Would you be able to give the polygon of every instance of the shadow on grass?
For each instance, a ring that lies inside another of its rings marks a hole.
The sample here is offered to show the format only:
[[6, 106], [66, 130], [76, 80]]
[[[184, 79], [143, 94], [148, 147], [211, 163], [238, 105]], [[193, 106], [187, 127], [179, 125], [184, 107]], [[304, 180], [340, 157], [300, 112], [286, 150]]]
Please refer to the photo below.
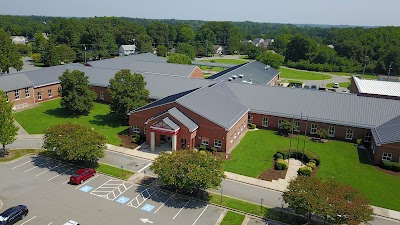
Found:
[[363, 148], [361, 148], [357, 147], [358, 156], [359, 160], [360, 163], [369, 165], [373, 165], [372, 162], [372, 155], [369, 154], [371, 154], [367, 149]]
[[75, 118], [79, 117], [79, 116], [68, 113], [67, 111], [60, 107], [61, 108], [49, 109], [44, 112], [45, 114], [59, 118]]
[[107, 126], [115, 128], [118, 127], [125, 125], [127, 124], [123, 124], [124, 121], [119, 120], [112, 116], [112, 114], [108, 114], [104, 115], [95, 115], [93, 120], [88, 121], [92, 124], [100, 126]]

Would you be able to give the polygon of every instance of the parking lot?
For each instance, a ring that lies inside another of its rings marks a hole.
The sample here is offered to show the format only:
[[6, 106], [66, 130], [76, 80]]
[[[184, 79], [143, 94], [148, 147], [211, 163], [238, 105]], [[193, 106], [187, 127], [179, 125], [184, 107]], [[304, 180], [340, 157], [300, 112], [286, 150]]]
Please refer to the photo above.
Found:
[[63, 224], [69, 220], [74, 220], [82, 224], [98, 225], [129, 224], [179, 224], [202, 225], [215, 224], [223, 213], [222, 209], [197, 201], [184, 198], [158, 189], [124, 181], [101, 174], [97, 174], [79, 186], [68, 184], [69, 177], [78, 168], [49, 159], [33, 156], [28, 156], [13, 162], [0, 165], [0, 176], [2, 180], [0, 184], [0, 198], [4, 203], [2, 210], [15, 205], [22, 204], [26, 205], [29, 210], [28, 217], [16, 224], [37, 225]]

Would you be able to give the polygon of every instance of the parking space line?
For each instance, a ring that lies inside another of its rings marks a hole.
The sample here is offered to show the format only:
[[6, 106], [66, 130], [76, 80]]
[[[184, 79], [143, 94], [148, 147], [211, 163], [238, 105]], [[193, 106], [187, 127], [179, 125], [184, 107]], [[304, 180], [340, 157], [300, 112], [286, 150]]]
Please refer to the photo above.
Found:
[[207, 209], [209, 205], [207, 205], [200, 215], [199, 215], [192, 225], [196, 225], [195, 224], [206, 210]]
[[172, 196], [171, 194], [164, 203], [163, 201], [163, 204], [160, 206], [159, 207], [154, 213], [154, 214], [158, 212], [161, 208], [161, 207], [165, 205], [165, 204]]
[[36, 175], [37, 176], [39, 176], [55, 168], [59, 167], [59, 165], [56, 166], [51, 168], [46, 170], [47, 171], [45, 171], [41, 173]]
[[57, 175], [53, 177], [48, 180], [49, 181], [61, 175], [66, 175], [67, 173], [66, 172], [71, 170], [74, 168], [70, 168], [66, 170], [61, 173], [60, 173]]
[[12, 168], [13, 169], [17, 168], [30, 162], [33, 162], [30, 160], [26, 162], [18, 165]]
[[185, 207], [190, 201], [190, 200], [185, 203], [185, 204], [178, 212], [173, 218], [174, 220], [178, 215]]
[[50, 222], [49, 224], [46, 225], [50, 225], [54, 222]]
[[40, 166], [44, 165], [45, 164], [49, 162], [45, 161], [47, 162], [40, 164], [25, 171], [23, 172], [25, 173], [29, 171], [39, 167]]
[[70, 180], [68, 179], [67, 181], [62, 184], [63, 185], [67, 184]]
[[93, 180], [99, 176], [100, 176], [98, 173], [97, 175], [88, 179], [84, 182], [81, 183], [83, 184], [77, 185], [79, 186], [74, 189], [76, 189], [80, 188], [82, 186], [86, 183], [91, 182], [89, 181]]
[[37, 217], [35, 216], [33, 216], [33, 217], [21, 224], [22, 225], [26, 224], [26, 223], [35, 218]]
[[[96, 192], [97, 190], [98, 189], [102, 187], [102, 185], [101, 185], [94, 190], [91, 192]], [[114, 179], [112, 178], [106, 182], [105, 183], [109, 182], [110, 181]], [[97, 174], [96, 178], [98, 176]]]
[[152, 163], [150, 163], [148, 164], [139, 170], [138, 173], [140, 173], [146, 169], [148, 167], [152, 165]]
[[[127, 205], [132, 207], [137, 208], [141, 205], [157, 191], [158, 190], [155, 190], [151, 193], [149, 192], [147, 188], [143, 191], [129, 202]], [[137, 203], [137, 206], [134, 206], [132, 203], [132, 201], [133, 203], [135, 199]], [[146, 192], [147, 192], [148, 197], [144, 197], [143, 193]], [[139, 196], [143, 198], [140, 203]]]

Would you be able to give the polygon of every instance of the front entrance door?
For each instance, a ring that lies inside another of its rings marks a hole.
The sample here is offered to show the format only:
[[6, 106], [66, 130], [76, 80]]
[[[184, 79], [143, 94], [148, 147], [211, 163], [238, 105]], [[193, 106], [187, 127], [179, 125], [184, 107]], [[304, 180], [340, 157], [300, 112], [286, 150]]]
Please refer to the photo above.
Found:
[[171, 136], [166, 136], [166, 139], [164, 139], [168, 142], [171, 142]]

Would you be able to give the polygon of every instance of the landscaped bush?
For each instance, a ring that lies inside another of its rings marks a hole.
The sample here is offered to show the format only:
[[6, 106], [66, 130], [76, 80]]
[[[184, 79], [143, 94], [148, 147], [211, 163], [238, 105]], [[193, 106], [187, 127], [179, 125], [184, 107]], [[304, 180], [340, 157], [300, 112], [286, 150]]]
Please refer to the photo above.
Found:
[[279, 153], [283, 155], [283, 159], [292, 158], [301, 159], [305, 162], [307, 163], [311, 161], [309, 160], [314, 160], [317, 167], [320, 163], [320, 158], [316, 153], [306, 150], [304, 150], [304, 154], [303, 156], [303, 151], [295, 152], [293, 149], [289, 154], [289, 149], [287, 148], [285, 148], [280, 150], [276, 153]]
[[249, 129], [255, 129], [256, 127], [256, 125], [254, 124], [250, 124], [248, 125]]
[[396, 162], [389, 161], [387, 160], [382, 160], [381, 164], [381, 168], [394, 171], [396, 172], [400, 172], [400, 163]]
[[305, 167], [300, 167], [298, 171], [298, 174], [304, 176], [310, 176], [312, 172], [312, 168], [307, 166], [303, 166]]
[[280, 153], [276, 153], [274, 156], [275, 161], [276, 160], [278, 159], [282, 159], [285, 157]]
[[135, 133], [133, 134], [132, 135], [131, 142], [134, 143], [139, 144], [141, 138], [139, 134]]
[[206, 150], [207, 148], [207, 146], [205, 145], [200, 145], [200, 150]]
[[275, 169], [280, 170], [286, 170], [288, 167], [288, 162], [282, 159], [278, 159], [275, 164]]
[[312, 168], [312, 169], [316, 168], [316, 163], [314, 162], [309, 162], [305, 165], [308, 167]]
[[219, 150], [215, 147], [211, 147], [211, 151], [213, 152], [217, 152]]
[[328, 139], [329, 137], [328, 131], [324, 129], [318, 129], [316, 132], [316, 136], [317, 134], [320, 138], [324, 139]]

